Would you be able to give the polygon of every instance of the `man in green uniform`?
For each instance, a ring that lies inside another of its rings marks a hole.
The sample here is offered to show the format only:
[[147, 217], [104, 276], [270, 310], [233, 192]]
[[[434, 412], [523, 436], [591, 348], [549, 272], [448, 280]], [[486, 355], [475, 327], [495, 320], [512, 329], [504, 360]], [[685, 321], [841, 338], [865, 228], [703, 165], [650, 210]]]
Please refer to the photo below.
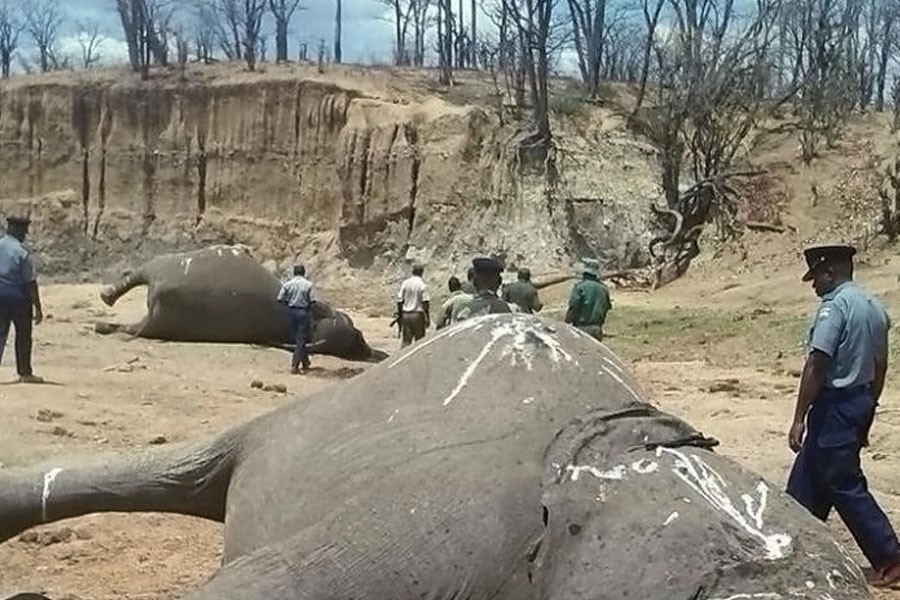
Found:
[[526, 268], [521, 268], [518, 270], [517, 281], [505, 286], [502, 297], [505, 302], [514, 304], [519, 307], [520, 311], [528, 314], [532, 314], [541, 310], [543, 306], [539, 298], [538, 290], [531, 282], [531, 277], [530, 270]]
[[452, 323], [475, 317], [493, 313], [508, 313], [512, 312], [508, 304], [496, 295], [501, 283], [502, 266], [496, 259], [482, 257], [473, 259], [472, 265], [473, 269], [473, 285], [475, 292], [472, 298], [455, 309], [452, 316]]
[[460, 306], [471, 300], [472, 295], [463, 291], [459, 279], [455, 276], [451, 276], [448, 281], [448, 288], [450, 292], [450, 296], [442, 305], [440, 315], [436, 324], [436, 329], [440, 329], [450, 324], [452, 317], [454, 311]]
[[609, 290], [600, 280], [600, 269], [598, 261], [594, 259], [584, 258], [581, 262], [581, 269], [582, 279], [574, 286], [570, 296], [565, 322], [572, 324], [594, 337], [600, 342], [603, 337], [603, 327], [607, 314], [612, 307]]

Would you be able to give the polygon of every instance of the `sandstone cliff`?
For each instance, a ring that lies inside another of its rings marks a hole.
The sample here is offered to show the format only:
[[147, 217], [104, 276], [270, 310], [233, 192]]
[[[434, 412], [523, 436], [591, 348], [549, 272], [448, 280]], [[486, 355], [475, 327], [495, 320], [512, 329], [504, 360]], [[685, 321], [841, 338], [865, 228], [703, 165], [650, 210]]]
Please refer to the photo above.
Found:
[[409, 257], [425, 260], [433, 272], [461, 269], [475, 252], [491, 252], [539, 271], [568, 267], [579, 253], [597, 253], [611, 266], [641, 260], [648, 203], [658, 196], [654, 149], [628, 132], [620, 118], [599, 108], [577, 120], [559, 121], [561, 184], [548, 196], [543, 178], [519, 172], [509, 148], [513, 130], [503, 127], [488, 104], [445, 100], [426, 90], [423, 74], [339, 69], [322, 75], [300, 67], [285, 67], [254, 75], [225, 69], [196, 70], [184, 78], [172, 73], [144, 83], [124, 73], [106, 72], [79, 78], [69, 74], [17, 78], [0, 85], [0, 199], [39, 198], [28, 203], [35, 217], [35, 240], [49, 272], [117, 267], [142, 255], [215, 241], [248, 243], [261, 259], [283, 266], [298, 254], [327, 278], [367, 271], [393, 281]]

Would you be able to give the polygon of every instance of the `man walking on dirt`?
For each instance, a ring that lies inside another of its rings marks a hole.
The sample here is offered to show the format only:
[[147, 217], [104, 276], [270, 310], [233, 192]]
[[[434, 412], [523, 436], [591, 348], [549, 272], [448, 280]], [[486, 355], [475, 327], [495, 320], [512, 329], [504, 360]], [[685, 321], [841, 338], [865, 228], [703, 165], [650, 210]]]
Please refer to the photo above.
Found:
[[457, 308], [471, 299], [472, 295], [463, 291], [459, 279], [455, 276], [451, 276], [448, 281], [448, 288], [450, 292], [450, 297], [442, 304], [440, 316], [436, 325], [436, 329], [440, 329], [450, 324], [452, 319], [452, 315]]
[[452, 316], [452, 322], [457, 322], [470, 318], [495, 313], [508, 313], [513, 312], [508, 304], [497, 296], [497, 291], [500, 287], [502, 280], [501, 275], [503, 268], [499, 261], [492, 258], [481, 257], [473, 259], [472, 264], [474, 293], [471, 299], [458, 305]]
[[312, 311], [317, 300], [317, 292], [312, 282], [306, 278], [306, 270], [304, 265], [296, 264], [293, 268], [293, 277], [283, 284], [277, 296], [277, 301], [289, 307], [291, 325], [295, 347], [292, 355], [291, 374], [299, 374], [301, 365], [304, 372], [309, 370], [310, 362], [307, 344], [310, 339], [312, 315]]
[[517, 276], [517, 281], [505, 286], [502, 297], [505, 302], [514, 304], [519, 307], [520, 311], [528, 314], [532, 314], [541, 310], [543, 306], [539, 298], [538, 290], [531, 282], [531, 274], [529, 269], [525, 268], [519, 268]]
[[565, 321], [584, 331], [599, 341], [603, 340], [603, 327], [607, 315], [612, 306], [608, 288], [600, 280], [600, 266], [597, 260], [589, 258], [582, 258], [580, 269], [583, 278], [574, 286], [570, 295]]
[[401, 329], [402, 335], [401, 347], [405, 347], [418, 340], [423, 338], [430, 323], [430, 300], [426, 284], [423, 279], [424, 267], [417, 263], [412, 269], [412, 275], [401, 283], [397, 296], [397, 309], [398, 325]]
[[16, 365], [20, 383], [40, 383], [44, 380], [34, 375], [31, 362], [33, 341], [32, 336], [32, 321], [38, 325], [43, 319], [42, 308], [32, 253], [24, 244], [31, 220], [26, 217], [10, 216], [7, 220], [7, 232], [0, 240], [0, 361], [6, 344], [11, 324], [15, 326], [15, 347]]
[[900, 543], [889, 520], [870, 492], [860, 464], [860, 449], [868, 444], [868, 435], [883, 388], [887, 369], [889, 317], [881, 303], [852, 280], [854, 247], [837, 245], [812, 247], [804, 251], [808, 269], [802, 280], [811, 281], [821, 303], [809, 329], [808, 352], [801, 379], [793, 422], [789, 434], [789, 446], [797, 454], [787, 484], [787, 492], [821, 521], [825, 521], [833, 506], [839, 514], [874, 570], [871, 583], [877, 587], [892, 587], [900, 583]]

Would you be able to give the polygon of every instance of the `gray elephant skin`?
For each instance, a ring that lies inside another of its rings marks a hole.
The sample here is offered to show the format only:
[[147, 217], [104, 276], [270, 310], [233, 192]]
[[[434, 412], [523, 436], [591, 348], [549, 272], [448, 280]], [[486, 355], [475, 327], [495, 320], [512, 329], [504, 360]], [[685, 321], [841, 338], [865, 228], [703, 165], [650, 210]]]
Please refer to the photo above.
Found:
[[[122, 295], [139, 286], [147, 286], [147, 314], [140, 322], [130, 325], [99, 323], [96, 330], [102, 334], [123, 331], [139, 337], [186, 342], [237, 343], [286, 346], [293, 344], [288, 308], [275, 302], [281, 283], [241, 247], [220, 245], [187, 252], [156, 256], [105, 289], [100, 294], [103, 302], [112, 307]], [[322, 302], [315, 305], [309, 349], [311, 353], [331, 355], [350, 360], [382, 361], [388, 354], [371, 348], [348, 315]]]
[[204, 585], [184, 596], [193, 600], [452, 600], [617, 600], [870, 599], [862, 573], [824, 526], [773, 485], [710, 448], [715, 443], [686, 423], [653, 407], [621, 362], [606, 347], [573, 327], [532, 315], [508, 314], [477, 317], [435, 333], [356, 377], [282, 407], [203, 442], [144, 453], [61, 459], [41, 466], [0, 471], [0, 542], [33, 526], [98, 511], [165, 511], [225, 521], [223, 566]]

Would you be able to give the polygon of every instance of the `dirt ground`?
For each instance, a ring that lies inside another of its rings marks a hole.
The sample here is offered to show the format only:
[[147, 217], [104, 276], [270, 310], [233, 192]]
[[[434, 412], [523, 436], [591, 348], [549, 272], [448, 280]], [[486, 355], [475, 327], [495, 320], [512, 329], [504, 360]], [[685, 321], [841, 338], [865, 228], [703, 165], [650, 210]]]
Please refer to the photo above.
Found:
[[[144, 296], [140, 291], [124, 297], [113, 310], [101, 305], [96, 285], [48, 285], [44, 291], [47, 321], [36, 329], [35, 370], [55, 384], [42, 386], [0, 385], [0, 462], [9, 467], [62, 455], [137, 448], [196, 439], [269, 410], [290, 400], [331, 386], [365, 366], [316, 356], [317, 371], [305, 378], [286, 375], [287, 352], [236, 345], [176, 344], [98, 336], [91, 325], [95, 319], [129, 321], [142, 315]], [[691, 277], [655, 294], [617, 292], [609, 327], [609, 345], [631, 362], [648, 395], [665, 409], [685, 418], [722, 442], [720, 451], [736, 458], [781, 486], [792, 459], [785, 438], [796, 390], [803, 319], [815, 303], [810, 290], [786, 273], [775, 300], [765, 302], [763, 279], [742, 278], [714, 285]], [[55, 598], [156, 600], [178, 597], [210, 576], [221, 560], [221, 525], [175, 516], [102, 514], [43, 526], [0, 546], [0, 598], [22, 591], [44, 592]], [[874, 492], [894, 521], [900, 523], [900, 393], [892, 376], [864, 465]], [[358, 322], [372, 345], [394, 352], [399, 345], [385, 319], [358, 317]], [[894, 314], [900, 314], [900, 296], [893, 295], [897, 274], [881, 269], [860, 275], [885, 297]], [[11, 343], [0, 371], [0, 382], [14, 380]], [[551, 309], [565, 297], [569, 283], [544, 292]], [[831, 528], [851, 551], [857, 551], [838, 518], [832, 517]], [[287, 386], [287, 394], [250, 387], [253, 380]], [[899, 593], [878, 598], [900, 598]]]

